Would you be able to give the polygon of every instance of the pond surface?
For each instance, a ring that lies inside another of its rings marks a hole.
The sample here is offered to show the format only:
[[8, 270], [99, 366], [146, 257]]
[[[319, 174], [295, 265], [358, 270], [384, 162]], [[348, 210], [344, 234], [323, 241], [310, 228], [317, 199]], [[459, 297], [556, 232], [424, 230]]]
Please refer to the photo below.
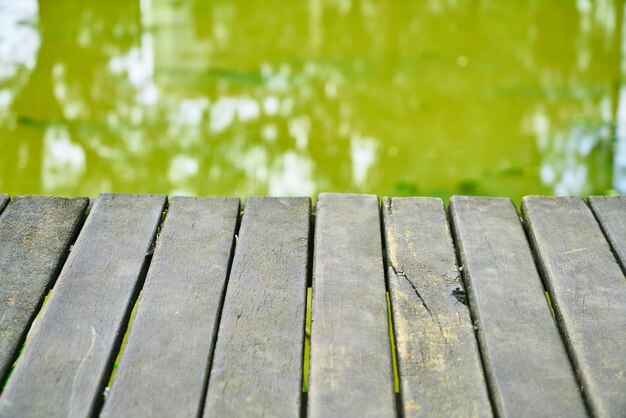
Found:
[[445, 197], [455, 194], [502, 195], [517, 199], [526, 194], [594, 194], [626, 190], [626, 125], [626, 102], [623, 24], [624, 0], [530, 1], [496, 0], [307, 0], [298, 1], [154, 0], [0, 0], [0, 191], [11, 194], [37, 193], [94, 196], [103, 191], [207, 195], [313, 195], [322, 191], [363, 192], [385, 195], [427, 195]]

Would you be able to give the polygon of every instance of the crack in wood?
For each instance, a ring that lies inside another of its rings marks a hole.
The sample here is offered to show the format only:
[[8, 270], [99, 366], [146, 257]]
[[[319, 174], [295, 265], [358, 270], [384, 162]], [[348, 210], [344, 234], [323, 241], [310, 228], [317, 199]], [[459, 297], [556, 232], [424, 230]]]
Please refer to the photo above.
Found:
[[422, 304], [430, 316], [433, 317], [433, 314], [422, 296], [417, 288], [407, 276], [403, 271], [396, 269], [396, 268], [393, 264], [389, 264], [394, 273], [396, 277], [401, 277], [407, 281]]

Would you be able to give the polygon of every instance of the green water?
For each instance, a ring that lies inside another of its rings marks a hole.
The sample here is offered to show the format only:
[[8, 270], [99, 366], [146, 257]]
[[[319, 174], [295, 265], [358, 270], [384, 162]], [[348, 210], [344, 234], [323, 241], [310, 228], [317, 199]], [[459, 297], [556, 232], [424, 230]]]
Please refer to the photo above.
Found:
[[429, 195], [447, 197], [453, 194], [505, 195], [517, 199], [524, 194], [589, 194], [626, 189], [626, 158], [619, 145], [625, 119], [623, 16], [624, 0], [529, 1], [497, 0], [301, 0], [294, 1], [158, 0], [0, 0], [0, 191], [11, 194], [37, 193], [94, 196], [101, 192], [149, 192], [196, 195], [312, 195], [322, 191], [367, 192], [383, 195]]

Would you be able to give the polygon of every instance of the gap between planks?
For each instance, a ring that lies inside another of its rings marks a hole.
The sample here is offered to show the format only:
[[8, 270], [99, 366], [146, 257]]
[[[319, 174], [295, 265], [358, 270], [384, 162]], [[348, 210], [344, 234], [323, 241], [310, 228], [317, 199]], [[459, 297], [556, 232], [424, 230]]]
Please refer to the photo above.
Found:
[[[136, 312], [147, 274], [151, 264], [155, 247], [167, 215], [169, 204], [169, 198], [166, 197], [159, 221], [149, 247], [149, 251], [146, 253], [139, 276], [131, 297], [131, 301], [128, 305], [120, 329], [121, 330], [116, 339], [108, 362], [108, 366], [100, 385], [99, 398], [93, 410], [93, 416], [98, 416], [102, 410], [110, 387], [112, 386], [115, 376], [117, 363], [121, 358], [126, 340], [133, 320], [133, 316]], [[90, 199], [90, 204], [87, 209], [91, 211], [96, 200]]]
[[213, 343], [210, 349], [210, 353], [207, 364], [207, 372], [203, 383], [201, 401], [198, 410], [197, 418], [201, 418], [203, 416], [206, 403], [207, 393], [211, 372], [218, 335], [219, 328], [221, 320], [222, 311], [230, 277], [235, 253], [238, 243], [238, 238], [245, 205], [243, 202], [240, 202], [240, 208], [238, 212], [235, 227], [231, 248], [229, 256], [225, 282], [220, 296], [219, 305], [212, 337]]

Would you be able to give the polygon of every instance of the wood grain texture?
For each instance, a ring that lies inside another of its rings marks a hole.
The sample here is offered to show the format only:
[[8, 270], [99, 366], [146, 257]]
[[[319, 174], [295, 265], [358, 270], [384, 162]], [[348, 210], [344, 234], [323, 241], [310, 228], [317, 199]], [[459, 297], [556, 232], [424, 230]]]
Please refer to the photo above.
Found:
[[626, 416], [626, 280], [601, 230], [588, 206], [578, 197], [526, 197], [523, 201], [523, 211], [532, 244], [536, 252], [553, 305], [577, 372], [583, 384], [585, 396], [592, 413], [598, 417], [609, 417]]
[[587, 415], [566, 351], [546, 300], [540, 278], [515, 207], [509, 199], [454, 196], [450, 205], [457, 243], [463, 266], [464, 277], [474, 320], [479, 329], [478, 336], [494, 408], [499, 416], [560, 417], [583, 417]]
[[622, 267], [622, 271], [626, 272], [626, 197], [622, 196], [592, 196], [587, 199], [603, 231], [619, 261]]
[[21, 346], [31, 323], [43, 302], [45, 295], [54, 282], [67, 256], [70, 245], [82, 224], [87, 202], [85, 198], [72, 199], [36, 196], [15, 197], [0, 217], [0, 383], [4, 381]]
[[485, 417], [492, 416], [491, 408], [472, 321], [466, 304], [464, 287], [457, 266], [455, 252], [443, 204], [440, 199], [424, 198], [384, 198], [383, 203], [384, 234], [388, 260], [387, 273], [394, 325], [404, 417]]
[[316, 224], [313, 281], [313, 296], [308, 417], [396, 417], [395, 398], [393, 388], [393, 373], [389, 335], [384, 268], [383, 264], [379, 204], [376, 195], [344, 195], [323, 193], [318, 199]]
[[300, 411], [302, 370], [310, 214], [311, 206], [309, 198], [249, 198], [246, 203], [237, 245], [225, 298], [209, 382], [204, 417], [298, 416]]
[[208, 363], [212, 352], [235, 232], [239, 211], [239, 198], [196, 198], [174, 197], [170, 203], [167, 214], [142, 291], [136, 314], [113, 383], [100, 417], [197, 417], [204, 395], [204, 383], [208, 373]]
[[104, 384], [116, 353], [124, 323], [130, 313], [132, 298], [138, 293], [136, 288], [165, 204], [165, 196], [102, 194], [91, 212], [63, 268], [47, 302], [31, 327], [24, 350], [0, 399], [0, 417], [90, 417], [99, 405]]

